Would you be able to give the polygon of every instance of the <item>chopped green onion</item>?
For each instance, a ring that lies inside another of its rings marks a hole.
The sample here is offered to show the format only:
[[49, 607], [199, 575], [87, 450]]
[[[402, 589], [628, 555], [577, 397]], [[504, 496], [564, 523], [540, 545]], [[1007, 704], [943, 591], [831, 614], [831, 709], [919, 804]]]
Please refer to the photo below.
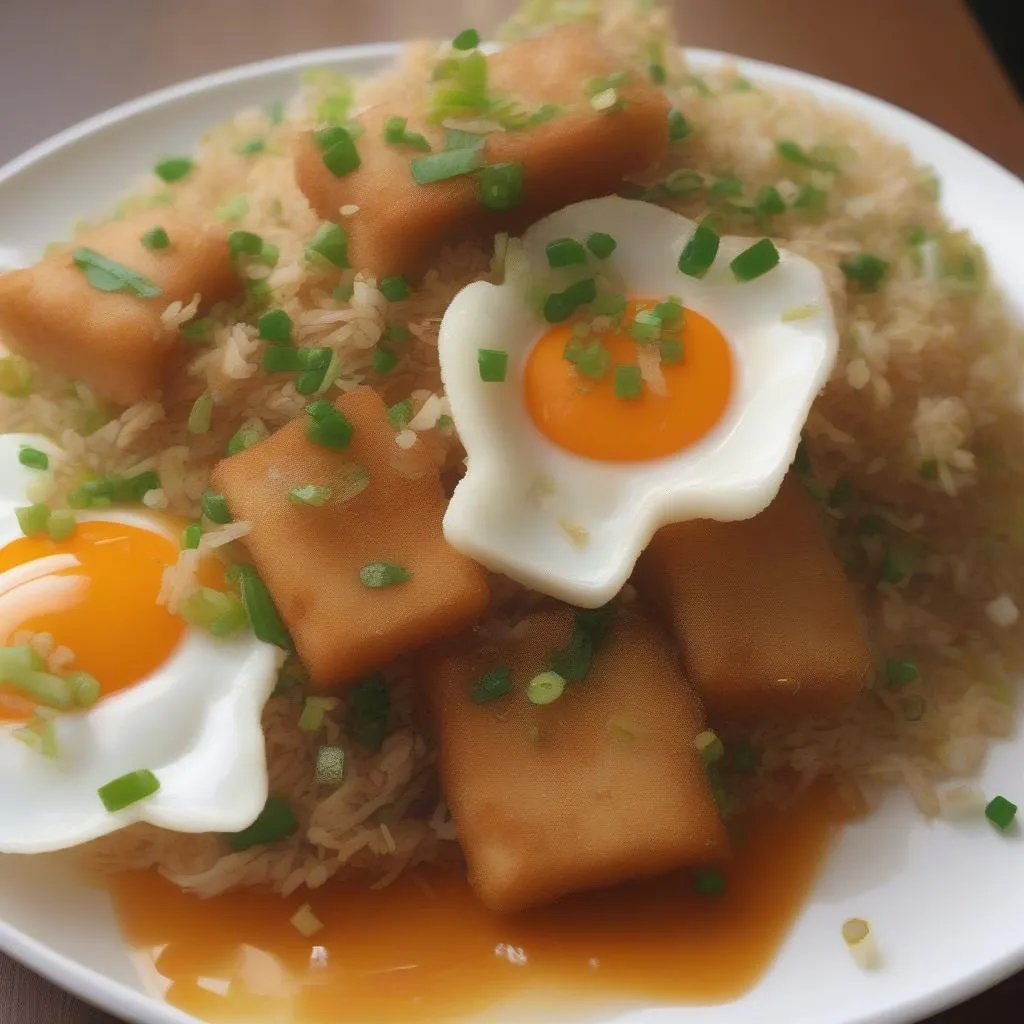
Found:
[[809, 215], [814, 216], [822, 214], [827, 206], [827, 192], [809, 183], [805, 183], [801, 188], [793, 204], [794, 208]]
[[332, 493], [329, 487], [312, 484], [308, 484], [294, 488], [288, 492], [288, 497], [293, 503], [316, 507], [320, 507], [330, 500]]
[[398, 302], [408, 298], [411, 290], [410, 285], [407, 279], [404, 275], [396, 275], [381, 279], [379, 289], [386, 299], [390, 302]]
[[484, 136], [476, 132], [470, 132], [460, 129], [446, 129], [444, 151], [458, 151], [468, 149], [478, 149], [483, 146], [485, 140]]
[[536, 675], [528, 684], [526, 690], [527, 699], [534, 704], [540, 706], [552, 703], [561, 697], [566, 687], [566, 679], [553, 670], [547, 670]]
[[292, 339], [293, 320], [284, 309], [274, 309], [263, 314], [257, 322], [258, 336], [262, 339], [277, 344], [289, 344]]
[[1007, 830], [1013, 821], [1017, 812], [1018, 806], [999, 794], [985, 806], [985, 817], [1002, 831]]
[[776, 151], [782, 159], [795, 164], [827, 172], [838, 173], [839, 168], [833, 162], [815, 157], [809, 154], [797, 143], [789, 140], [781, 140], [776, 143]]
[[65, 710], [73, 703], [72, 689], [64, 678], [43, 671], [43, 662], [39, 655], [27, 645], [16, 645], [9, 647], [0, 647], [0, 682], [6, 683], [20, 693], [40, 704], [60, 710]]
[[934, 459], [926, 459], [920, 465], [918, 471], [920, 478], [929, 481], [934, 481], [938, 479], [939, 475], [939, 467], [938, 460]]
[[387, 732], [390, 714], [390, 697], [386, 682], [380, 674], [374, 674], [348, 688], [346, 695], [347, 712], [346, 719], [346, 729], [349, 735], [364, 748], [372, 752], [380, 750]]
[[680, 302], [675, 299], [671, 299], [657, 304], [654, 308], [653, 313], [666, 326], [673, 327], [681, 325], [683, 320], [683, 308]]
[[594, 299], [593, 310], [595, 315], [615, 318], [622, 315], [628, 306], [626, 295], [610, 293], [601, 293]]
[[342, 413], [326, 400], [317, 400], [306, 406], [307, 421], [305, 429], [306, 437], [313, 443], [336, 450], [344, 450], [350, 442], [353, 432], [353, 426]]
[[303, 363], [300, 354], [302, 350], [282, 345], [273, 345], [264, 351], [261, 361], [261, 368], [264, 373], [287, 372], [295, 372], [307, 368]]
[[389, 408], [387, 414], [389, 422], [395, 430], [402, 430], [407, 426], [412, 417], [412, 403], [410, 399], [406, 399], [396, 403]]
[[213, 321], [206, 317], [195, 317], [178, 327], [181, 336], [191, 343], [204, 342], [210, 339], [213, 328]]
[[596, 284], [593, 278], [586, 278], [571, 285], [562, 292], [550, 294], [545, 302], [544, 309], [544, 314], [546, 321], [554, 323], [561, 322], [569, 318], [576, 310], [580, 306], [594, 301], [597, 296]]
[[505, 210], [517, 206], [523, 199], [523, 166], [521, 162], [508, 162], [484, 166], [478, 175], [477, 198], [480, 205], [493, 210]]
[[559, 105], [545, 103], [541, 105], [527, 120], [524, 127], [533, 127], [547, 122], [561, 114], [564, 110]]
[[630, 327], [630, 334], [633, 339], [642, 343], [651, 342], [659, 338], [662, 328], [662, 319], [655, 312], [648, 310], [640, 310], [635, 316]]
[[731, 261], [730, 267], [736, 280], [740, 282], [748, 282], [764, 275], [777, 266], [780, 258], [778, 250], [770, 239], [764, 238], [755, 243], [743, 251]]
[[508, 666], [502, 666], [487, 673], [474, 683], [470, 691], [470, 695], [473, 701], [479, 704], [488, 703], [510, 692], [513, 686]]
[[49, 463], [49, 459], [46, 453], [33, 447], [25, 445], [21, 447], [19, 451], [19, 461], [21, 465], [31, 469], [42, 470], [47, 470]]
[[407, 131], [407, 118], [396, 116], [391, 116], [384, 123], [384, 138], [387, 143], [395, 145], [406, 145], [427, 152], [431, 149], [429, 141], [422, 134]]
[[45, 504], [36, 503], [31, 505], [15, 508], [15, 515], [20, 528], [23, 534], [28, 537], [37, 535], [46, 532], [50, 517], [50, 509]]
[[667, 77], [666, 69], [661, 63], [652, 63], [648, 65], [648, 74], [653, 84], [660, 86], [665, 84]]
[[674, 196], [685, 196], [693, 194], [704, 187], [704, 176], [698, 172], [690, 169], [679, 169], [669, 174], [660, 185], [665, 191]]
[[319, 785], [331, 785], [338, 786], [344, 781], [345, 769], [345, 755], [342, 747], [334, 745], [324, 745], [319, 748], [314, 775], [315, 782]]
[[640, 367], [635, 365], [616, 365], [614, 372], [614, 391], [617, 398], [629, 400], [636, 399], [641, 396], [643, 382]]
[[579, 374], [587, 379], [596, 380], [601, 379], [607, 372], [610, 367], [611, 359], [610, 354], [602, 343], [598, 339], [587, 346], [574, 340], [567, 344], [563, 354], [564, 358], [574, 366]]
[[222, 638], [232, 636], [245, 627], [247, 619], [247, 613], [241, 600], [233, 594], [206, 587], [200, 587], [188, 595], [181, 603], [181, 615], [186, 621], [207, 631], [214, 636]]
[[154, 168], [154, 173], [166, 183], [170, 184], [181, 180], [191, 173], [194, 167], [194, 161], [186, 157], [178, 157], [165, 159], [157, 163]]
[[320, 226], [307, 247], [307, 255], [319, 255], [335, 266], [343, 269], [349, 266], [347, 249], [348, 241], [348, 236], [344, 229], [337, 225], [329, 222], [323, 222]]
[[733, 176], [727, 176], [715, 180], [709, 187], [709, 197], [713, 200], [722, 199], [741, 194], [743, 189], [742, 182], [737, 178]]
[[350, 131], [343, 126], [337, 125], [328, 130], [332, 133], [329, 147], [322, 152], [322, 162], [335, 177], [342, 177], [357, 169], [361, 164], [361, 159], [358, 152], [355, 141]]
[[660, 353], [660, 362], [665, 365], [675, 365], [682, 361], [684, 354], [684, 349], [682, 339], [671, 337], [662, 340], [659, 345]]
[[701, 757], [703, 763], [706, 767], [718, 761], [726, 754], [723, 742], [714, 730], [706, 729], [701, 732], [695, 737], [694, 744]]
[[280, 617], [269, 591], [253, 566], [240, 562], [236, 567], [240, 588], [241, 598], [253, 632], [258, 639], [289, 651], [292, 647], [292, 642], [287, 630]]
[[916, 682], [920, 677], [918, 666], [913, 660], [903, 659], [887, 659], [885, 663], [885, 675], [887, 684], [891, 687], [900, 688]]
[[425, 185], [472, 173], [484, 165], [483, 156], [479, 149], [456, 149], [414, 158], [410, 163], [410, 168], [414, 182]]
[[389, 373], [398, 364], [398, 357], [391, 350], [382, 347], [378, 345], [373, 348], [371, 355], [371, 362], [374, 373], [381, 375]]
[[696, 873], [693, 882], [694, 890], [701, 895], [710, 896], [717, 896], [723, 894], [725, 887], [725, 876], [721, 871], [714, 869], [705, 869]]
[[678, 263], [678, 269], [688, 276], [702, 279], [714, 263], [719, 248], [720, 240], [710, 221], [706, 219], [698, 224], [693, 234], [682, 251]]
[[575, 265], [586, 265], [587, 261], [586, 251], [581, 243], [572, 238], [564, 237], [548, 242], [545, 249], [548, 265], [552, 268], [557, 268]]
[[617, 243], [611, 235], [603, 232], [594, 232], [587, 237], [586, 242], [587, 249], [598, 259], [606, 259], [614, 252]]
[[231, 221], [239, 221], [249, 211], [249, 202], [246, 196], [242, 195], [236, 195], [215, 210], [215, 217], [220, 220]]
[[228, 235], [229, 254], [234, 258], [241, 256], [257, 256], [261, 253], [263, 246], [263, 240], [261, 236], [253, 232], [242, 230], [235, 230]]
[[690, 135], [692, 130], [681, 111], [675, 108], [669, 110], [668, 119], [668, 131], [670, 144], [681, 141]]
[[193, 550], [198, 548], [202, 537], [202, 526], [200, 522], [192, 522], [183, 530], [181, 542], [181, 548], [189, 550]]
[[73, 534], [77, 524], [74, 511], [70, 509], [59, 509], [51, 512], [47, 526], [47, 531], [51, 539], [56, 542], [60, 542]]
[[316, 732], [322, 727], [326, 713], [336, 707], [340, 701], [336, 698], [307, 697], [298, 721], [299, 730], [305, 732]]
[[214, 397], [211, 392], [205, 391], [195, 400], [187, 420], [187, 429], [190, 434], [199, 435], [208, 433], [211, 427], [214, 404]]
[[231, 516], [227, 501], [224, 495], [207, 490], [201, 495], [200, 503], [203, 514], [210, 520], [216, 524], [223, 525], [231, 522]]
[[298, 820], [289, 802], [282, 796], [272, 793], [268, 797], [263, 809], [252, 824], [240, 832], [226, 834], [224, 838], [229, 847], [236, 852], [241, 852], [256, 846], [266, 845], [286, 838], [295, 832], [299, 826]]
[[775, 186], [765, 185], [758, 190], [755, 199], [755, 206], [763, 214], [768, 216], [784, 214], [786, 210], [786, 204], [781, 194]]
[[170, 241], [167, 231], [162, 227], [156, 226], [144, 233], [141, 237], [141, 242], [144, 247], [149, 250], [161, 250], [170, 247]]
[[260, 137], [254, 137], [236, 147], [235, 152], [240, 155], [252, 156], [263, 153], [266, 147], [266, 142], [264, 138]]
[[31, 372], [27, 364], [15, 356], [0, 357], [0, 393], [8, 397], [23, 397], [30, 393], [31, 387]]
[[86, 279], [90, 285], [100, 291], [107, 292], [126, 291], [140, 298], [154, 298], [162, 295], [162, 289], [147, 278], [89, 248], [76, 248], [72, 255], [73, 263], [84, 271]]
[[403, 344], [411, 339], [411, 332], [405, 324], [396, 323], [388, 325], [385, 331], [385, 339], [396, 344]]
[[921, 246], [928, 238], [928, 233], [922, 226], [916, 226], [907, 233], [906, 240], [907, 244], [911, 246]]
[[263, 439], [267, 435], [263, 430], [253, 427], [242, 427], [230, 439], [227, 446], [227, 455], [235, 455], [251, 447]]
[[460, 51], [466, 51], [475, 49], [479, 44], [479, 34], [475, 29], [469, 28], [460, 32], [454, 39], [452, 43], [453, 48]]
[[59, 755], [59, 750], [54, 723], [50, 719], [37, 714], [23, 727], [15, 730], [11, 733], [12, 737], [48, 759], [56, 759]]
[[887, 273], [889, 266], [888, 261], [868, 253], [862, 252], [840, 261], [840, 268], [848, 280], [852, 281], [858, 284], [862, 291], [869, 292], [877, 291]]
[[491, 383], [502, 382], [506, 379], [508, 360], [507, 351], [481, 348], [477, 352], [478, 370], [481, 381]]
[[589, 670], [597, 644], [602, 640], [608, 629], [615, 612], [615, 604], [609, 603], [597, 609], [590, 610], [576, 609], [574, 627], [567, 644], [549, 654], [549, 667], [568, 681], [575, 682], [581, 681]]
[[364, 587], [371, 589], [379, 589], [405, 582], [412, 578], [412, 573], [400, 565], [394, 563], [380, 562], [376, 562], [363, 565], [359, 572], [359, 578]]
[[99, 788], [97, 792], [106, 810], [111, 813], [115, 813], [156, 793], [160, 788], [160, 783], [156, 776], [149, 769], [140, 769], [128, 773], [107, 783]]

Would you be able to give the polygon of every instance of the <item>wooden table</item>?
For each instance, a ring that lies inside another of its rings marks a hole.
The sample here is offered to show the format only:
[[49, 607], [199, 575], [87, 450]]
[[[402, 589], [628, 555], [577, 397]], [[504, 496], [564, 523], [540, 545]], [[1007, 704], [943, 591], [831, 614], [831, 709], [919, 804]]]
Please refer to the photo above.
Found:
[[[159, 3], [119, 0], [85, 3], [80, 0], [0, 0], [0, 37], [5, 43], [0, 73], [0, 162], [83, 117], [156, 88], [210, 71], [286, 53], [344, 44], [424, 35], [447, 36], [468, 25], [489, 29], [512, 9], [515, 0], [169, 0]], [[1018, 173], [1024, 174], [1024, 112], [960, 0], [859, 0], [855, 3], [815, 0], [676, 0], [677, 20], [687, 44], [723, 50], [798, 68], [843, 82], [896, 103], [949, 130]], [[78, 1002], [0, 956], [0, 1022], [17, 1024], [112, 1024], [111, 1018]], [[935, 1018], [935, 1024], [966, 1024], [1017, 1019], [1024, 1000], [1024, 974], [966, 1005]]]

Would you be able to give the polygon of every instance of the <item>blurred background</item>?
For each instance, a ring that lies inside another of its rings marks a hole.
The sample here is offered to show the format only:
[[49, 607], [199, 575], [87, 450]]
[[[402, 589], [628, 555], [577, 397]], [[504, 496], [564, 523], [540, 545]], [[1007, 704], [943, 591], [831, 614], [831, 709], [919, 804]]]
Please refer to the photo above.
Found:
[[[487, 35], [516, 5], [516, 0], [0, 0], [0, 163], [83, 118], [153, 90], [198, 75], [283, 54], [373, 41], [449, 36], [470, 25]], [[1018, 174], [1024, 174], [1024, 37], [1020, 30], [1020, 0], [674, 0], [675, 21], [684, 43], [790, 66], [853, 86], [912, 111], [955, 134]], [[111, 1019], [62, 993], [0, 956], [0, 1024], [107, 1024]], [[1009, 1024], [1020, 1019], [1024, 974], [968, 1004], [935, 1019], [937, 1024]]]

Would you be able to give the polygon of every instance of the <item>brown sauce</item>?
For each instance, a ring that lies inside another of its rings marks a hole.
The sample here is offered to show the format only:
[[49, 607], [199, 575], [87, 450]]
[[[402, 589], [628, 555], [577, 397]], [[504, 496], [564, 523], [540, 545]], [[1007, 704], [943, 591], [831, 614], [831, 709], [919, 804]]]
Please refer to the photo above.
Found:
[[[184, 894], [153, 873], [131, 873], [111, 881], [119, 919], [147, 980], [170, 1003], [206, 1021], [254, 1024], [335, 1024], [342, 1021], [439, 1021], [489, 1009], [504, 999], [529, 998], [531, 1006], [606, 1000], [660, 1002], [716, 1003], [735, 999], [754, 985], [769, 965], [807, 893], [836, 829], [851, 814], [830, 795], [817, 793], [789, 811], [758, 815], [747, 821], [733, 861], [726, 868], [726, 892], [715, 898], [695, 893], [690, 875], [676, 875], [565, 899], [552, 906], [507, 919], [492, 915], [477, 905], [460, 872], [423, 868], [380, 891], [340, 883], [286, 900], [266, 894], [235, 893], [204, 901]], [[326, 927], [306, 939], [289, 923], [290, 915], [306, 901]]]

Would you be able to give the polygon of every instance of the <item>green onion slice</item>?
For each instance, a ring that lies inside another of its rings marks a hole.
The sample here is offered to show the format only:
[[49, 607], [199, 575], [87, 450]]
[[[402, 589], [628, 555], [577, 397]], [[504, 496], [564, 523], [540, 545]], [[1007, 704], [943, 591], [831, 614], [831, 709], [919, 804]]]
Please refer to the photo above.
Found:
[[548, 242], [545, 249], [548, 265], [552, 268], [557, 268], [575, 265], [587, 265], [587, 255], [583, 245], [575, 239], [564, 237]]
[[261, 339], [277, 344], [289, 344], [292, 339], [293, 320], [284, 309], [275, 309], [267, 312], [260, 317], [257, 323], [258, 334]]
[[523, 165], [519, 162], [508, 162], [484, 166], [477, 177], [477, 198], [480, 205], [493, 210], [505, 210], [517, 206], [523, 199]]
[[192, 159], [185, 157], [174, 157], [159, 161], [154, 167], [154, 173], [166, 183], [170, 184], [181, 180], [190, 174], [195, 165]]
[[513, 686], [509, 668], [504, 665], [487, 673], [474, 683], [470, 691], [470, 696], [474, 702], [481, 704], [490, 702], [510, 692]]
[[566, 687], [566, 679], [553, 670], [547, 670], [536, 675], [528, 684], [526, 690], [527, 699], [534, 704], [540, 706], [552, 703], [561, 697]]
[[479, 44], [479, 34], [475, 29], [469, 28], [460, 32], [454, 39], [452, 43], [453, 48], [460, 51], [466, 51], [475, 49]]
[[18, 457], [20, 464], [30, 469], [43, 470], [47, 470], [49, 463], [49, 459], [46, 453], [33, 447], [25, 445], [20, 448]]
[[374, 562], [363, 565], [359, 572], [359, 578], [364, 587], [371, 589], [379, 589], [405, 582], [412, 578], [412, 573], [402, 566], [395, 563], [381, 562]]
[[840, 268], [848, 280], [857, 283], [861, 290], [867, 292], [876, 292], [884, 280], [889, 268], [888, 261], [868, 253], [861, 252], [840, 261]]
[[668, 125], [669, 143], [675, 143], [681, 141], [686, 138], [691, 134], [692, 130], [681, 111], [674, 108], [670, 110], [668, 117]]
[[308, 404], [305, 409], [307, 420], [305, 429], [306, 437], [313, 443], [336, 450], [344, 450], [352, 440], [353, 428], [347, 418], [328, 401], [321, 399]]
[[307, 256], [320, 256], [336, 267], [344, 269], [349, 266], [347, 249], [348, 243], [348, 233], [338, 225], [328, 222], [323, 222], [320, 226], [307, 247]]
[[483, 156], [479, 149], [470, 149], [466, 148], [441, 152], [414, 158], [410, 163], [410, 168], [414, 182], [425, 185], [472, 173], [482, 167], [484, 162]]
[[478, 369], [480, 378], [483, 382], [494, 383], [501, 383], [507, 378], [508, 353], [503, 350], [499, 350], [480, 348], [477, 352]]
[[293, 646], [291, 638], [278, 612], [268, 589], [253, 566], [245, 563], [238, 563], [236, 567], [242, 601], [254, 634], [258, 639], [277, 646], [285, 650], [290, 650]]
[[743, 251], [731, 261], [730, 267], [736, 280], [740, 282], [748, 282], [764, 275], [777, 266], [780, 258], [778, 250], [770, 239], [764, 238], [755, 243]]
[[141, 237], [141, 243], [145, 248], [153, 251], [167, 249], [170, 245], [170, 241], [167, 231], [162, 227], [156, 226], [144, 233]]
[[74, 250], [71, 260], [85, 273], [86, 279], [91, 286], [102, 292], [116, 292], [123, 291], [141, 298], [154, 298], [162, 295], [162, 289], [147, 278], [89, 248], [82, 247]]
[[720, 238], [707, 218], [698, 224], [693, 234], [683, 249], [678, 262], [678, 269], [688, 276], [702, 279], [714, 263], [718, 253]]
[[112, 814], [151, 796], [160, 790], [160, 782], [151, 770], [139, 769], [116, 778], [98, 789], [98, 794], [106, 810]]
[[256, 819], [248, 828], [236, 833], [230, 833], [224, 836], [225, 841], [232, 850], [239, 852], [258, 846], [265, 845], [285, 839], [296, 831], [299, 825], [298, 820], [290, 804], [283, 796], [271, 793], [268, 797], [264, 807]]
[[614, 391], [617, 398], [628, 400], [636, 399], [641, 396], [643, 384], [640, 366], [632, 365], [619, 365], [614, 368]]
[[597, 259], [606, 259], [614, 252], [617, 243], [611, 235], [603, 232], [596, 232], [589, 235], [586, 240], [586, 247]]
[[288, 499], [294, 503], [314, 507], [321, 507], [329, 501], [332, 495], [331, 489], [325, 486], [312, 484], [308, 484], [294, 488], [288, 492]]

